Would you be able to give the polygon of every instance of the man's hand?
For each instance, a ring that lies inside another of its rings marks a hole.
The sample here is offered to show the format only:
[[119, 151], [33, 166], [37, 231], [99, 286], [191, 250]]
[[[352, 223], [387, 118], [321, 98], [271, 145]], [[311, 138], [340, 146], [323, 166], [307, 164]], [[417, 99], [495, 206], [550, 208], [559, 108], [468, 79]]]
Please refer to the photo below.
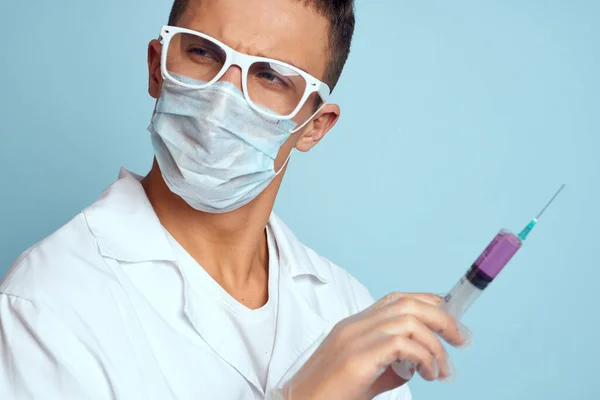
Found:
[[300, 370], [285, 386], [286, 397], [294, 400], [301, 399], [319, 400], [324, 399], [369, 399], [383, 392], [399, 387], [407, 382], [392, 371], [391, 364], [398, 360], [406, 359], [414, 364], [419, 374], [425, 379], [431, 381], [448, 377], [451, 371], [448, 355], [439, 339], [438, 335], [451, 345], [458, 347], [470, 341], [471, 332], [438, 307], [441, 301], [440, 297], [430, 294], [414, 294], [394, 293], [388, 295], [364, 311], [339, 322], [311, 357]]

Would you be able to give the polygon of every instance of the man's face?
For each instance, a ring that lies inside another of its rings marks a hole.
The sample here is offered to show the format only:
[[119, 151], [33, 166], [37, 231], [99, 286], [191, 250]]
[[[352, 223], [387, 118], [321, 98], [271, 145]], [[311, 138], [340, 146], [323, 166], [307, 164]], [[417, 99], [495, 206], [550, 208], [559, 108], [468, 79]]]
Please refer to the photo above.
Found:
[[[312, 7], [305, 5], [304, 1], [292, 0], [190, 0], [188, 7], [177, 23], [178, 26], [207, 34], [222, 42], [241, 53], [271, 58], [291, 64], [322, 81], [329, 61], [328, 46], [329, 22]], [[317, 116], [300, 131], [292, 135], [281, 148], [275, 162], [275, 169], [282, 167], [292, 148], [307, 152], [318, 143], [337, 121], [340, 112], [337, 105], [327, 104]], [[162, 81], [160, 70], [160, 56], [161, 46], [156, 40], [150, 44], [149, 53], [150, 85], [149, 92], [155, 98], [159, 98]], [[293, 120], [300, 125], [309, 119], [315, 111], [315, 100], [319, 97], [316, 93], [310, 96]], [[220, 78], [234, 84], [241, 90], [241, 70], [234, 65]]]

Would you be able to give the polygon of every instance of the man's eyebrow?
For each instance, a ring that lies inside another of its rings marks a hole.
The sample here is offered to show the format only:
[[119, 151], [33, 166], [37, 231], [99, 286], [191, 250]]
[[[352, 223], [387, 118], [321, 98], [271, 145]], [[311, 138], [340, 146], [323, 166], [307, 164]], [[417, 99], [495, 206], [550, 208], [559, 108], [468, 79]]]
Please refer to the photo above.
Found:
[[[289, 59], [276, 58], [266, 55], [259, 51], [257, 52], [249, 52], [245, 54], [247, 54], [255, 56], [274, 60], [282, 62], [288, 64], [297, 68], [309, 74], [311, 73], [307, 69]], [[231, 48], [235, 49], [235, 48], [224, 42], [220, 39], [214, 36], [210, 35], [201, 29], [198, 29], [192, 26], [192, 27], [185, 26], [184, 28], [197, 32], [207, 35], [212, 38], [220, 41]]]

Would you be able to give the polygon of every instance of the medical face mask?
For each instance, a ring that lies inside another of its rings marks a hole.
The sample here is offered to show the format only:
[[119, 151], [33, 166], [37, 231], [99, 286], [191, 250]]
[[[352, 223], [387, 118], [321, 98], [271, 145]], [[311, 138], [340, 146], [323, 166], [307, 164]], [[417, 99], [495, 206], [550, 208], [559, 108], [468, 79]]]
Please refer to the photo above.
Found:
[[233, 211], [251, 202], [265, 189], [283, 168], [276, 172], [274, 168], [274, 161], [282, 144], [288, 139], [297, 124], [291, 120], [272, 120], [260, 115], [250, 107], [237, 87], [229, 82], [217, 82], [204, 89], [189, 89], [173, 83], [166, 79], [149, 129], [156, 157], [165, 182], [171, 191], [179, 196], [196, 210], [213, 213], [221, 213]]

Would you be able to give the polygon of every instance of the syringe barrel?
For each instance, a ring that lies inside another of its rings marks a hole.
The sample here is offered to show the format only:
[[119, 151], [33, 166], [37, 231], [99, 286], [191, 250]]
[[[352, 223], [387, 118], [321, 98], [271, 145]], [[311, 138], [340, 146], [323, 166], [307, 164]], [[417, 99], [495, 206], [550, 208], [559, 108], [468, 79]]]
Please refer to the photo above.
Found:
[[498, 233], [472, 265], [466, 273], [444, 298], [441, 307], [443, 309], [455, 318], [459, 320], [462, 316], [482, 292], [493, 280], [522, 246], [522, 240], [517, 236], [507, 230], [503, 230]]

